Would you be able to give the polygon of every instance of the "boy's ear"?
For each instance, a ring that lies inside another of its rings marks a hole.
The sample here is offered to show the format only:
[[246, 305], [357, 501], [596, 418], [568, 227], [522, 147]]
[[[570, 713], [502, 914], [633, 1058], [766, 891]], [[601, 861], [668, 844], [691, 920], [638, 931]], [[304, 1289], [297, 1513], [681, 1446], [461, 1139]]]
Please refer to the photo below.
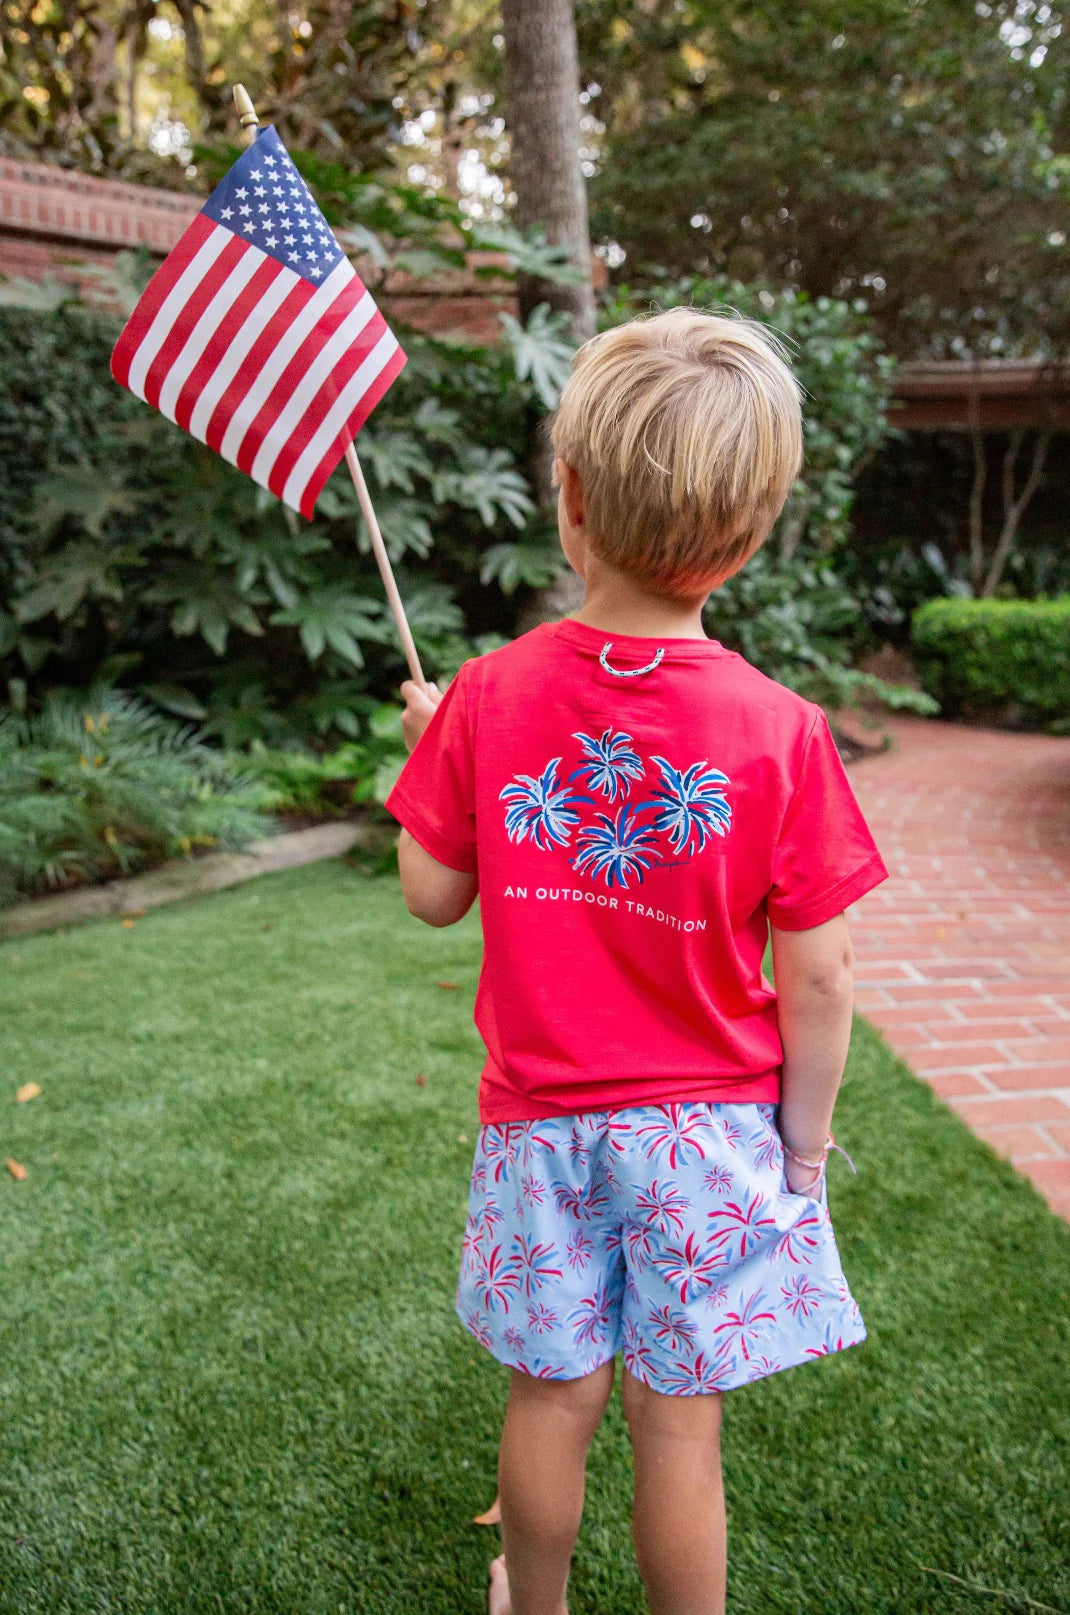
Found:
[[578, 472], [560, 457], [555, 462], [556, 479], [560, 489], [569, 523], [572, 528], [582, 528], [584, 524], [584, 498], [582, 485]]

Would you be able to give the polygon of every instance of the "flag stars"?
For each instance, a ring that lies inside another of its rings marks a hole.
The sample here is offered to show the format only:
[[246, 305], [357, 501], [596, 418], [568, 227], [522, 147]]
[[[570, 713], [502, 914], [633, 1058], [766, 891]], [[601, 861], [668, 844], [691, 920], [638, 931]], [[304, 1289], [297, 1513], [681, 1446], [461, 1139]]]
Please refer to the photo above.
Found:
[[287, 255], [290, 262], [299, 262], [300, 258], [300, 254], [295, 251], [292, 251]]
[[254, 195], [258, 197], [262, 197], [266, 195], [266, 191], [263, 186], [257, 185], [254, 189]]
[[250, 170], [250, 177], [255, 180], [259, 180], [262, 176], [260, 170]]
[[286, 244], [291, 246], [296, 244], [296, 237], [291, 234], [285, 236], [284, 240]]
[[250, 215], [252, 210], [250, 204], [245, 203], [240, 206], [238, 211], [242, 215]]
[[245, 199], [248, 193], [246, 189], [242, 188], [237, 188], [235, 192], [236, 197], [241, 200]]
[[229, 208], [223, 208], [220, 215], [223, 220], [228, 220], [233, 217], [233, 209]]
[[272, 155], [266, 155], [264, 160], [265, 160], [266, 165], [273, 168], [276, 164], [276, 158]]
[[313, 278], [319, 278], [323, 272], [319, 266], [314, 264], [309, 272]]
[[311, 246], [313, 244], [314, 238], [311, 233], [306, 233], [302, 235], [302, 240], [303, 244]]
[[267, 247], [274, 249], [278, 243], [278, 238], [273, 235], [265, 236], [265, 243]]

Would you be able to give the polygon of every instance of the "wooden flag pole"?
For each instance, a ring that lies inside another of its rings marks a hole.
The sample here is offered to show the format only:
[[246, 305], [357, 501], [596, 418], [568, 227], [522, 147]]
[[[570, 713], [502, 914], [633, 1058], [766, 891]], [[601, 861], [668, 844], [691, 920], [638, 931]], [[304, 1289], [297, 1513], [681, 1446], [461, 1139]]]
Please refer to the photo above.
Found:
[[[411, 677], [425, 691], [427, 685], [388, 554], [354, 444], [350, 443], [345, 452], [345, 459], [368, 532], [387, 598]], [[243, 85], [234, 84], [232, 98], [249, 145], [256, 139], [259, 122], [253, 103]]]

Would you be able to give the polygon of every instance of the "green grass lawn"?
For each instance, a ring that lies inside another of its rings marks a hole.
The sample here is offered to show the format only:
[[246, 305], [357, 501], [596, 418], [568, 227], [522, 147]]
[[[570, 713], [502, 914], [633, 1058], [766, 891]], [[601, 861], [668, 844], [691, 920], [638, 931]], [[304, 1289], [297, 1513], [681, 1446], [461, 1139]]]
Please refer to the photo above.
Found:
[[[0, 1612], [130, 1615], [458, 1615], [483, 1609], [485, 1570], [498, 1536], [468, 1523], [491, 1500], [504, 1373], [460, 1331], [451, 1304], [472, 1147], [480, 1047], [469, 1020], [480, 952], [476, 922], [432, 933], [405, 916], [396, 882], [328, 863], [152, 915], [128, 929], [115, 922], [0, 947], [4, 1082], [0, 1087], [0, 1149], [30, 1169], [22, 1184], [0, 1172]], [[1070, 1607], [1067, 1311], [1070, 1232], [859, 1024], [837, 1126], [860, 1171], [832, 1166], [832, 1195], [846, 1268], [871, 1330], [867, 1346], [730, 1395], [726, 1420], [733, 1615], [815, 1615]], [[631, 1615], [644, 1607], [628, 1541], [629, 1456], [616, 1403], [593, 1450], [588, 1508], [573, 1579], [573, 1615]], [[16, 1107], [16, 1086], [39, 1081], [41, 1097]]]

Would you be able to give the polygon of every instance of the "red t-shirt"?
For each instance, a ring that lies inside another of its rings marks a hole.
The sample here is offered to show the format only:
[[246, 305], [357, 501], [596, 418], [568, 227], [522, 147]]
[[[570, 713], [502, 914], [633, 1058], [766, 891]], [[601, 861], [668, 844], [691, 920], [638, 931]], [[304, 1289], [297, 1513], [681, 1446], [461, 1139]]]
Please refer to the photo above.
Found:
[[491, 1123], [675, 1101], [777, 1101], [782, 1054], [774, 990], [761, 971], [769, 923], [786, 931], [814, 927], [835, 916], [887, 877], [820, 709], [775, 683], [714, 641], [616, 636], [602, 659], [609, 635], [571, 620], [544, 626], [462, 667], [401, 774], [386, 806], [436, 861], [478, 877], [485, 947], [474, 1016], [489, 1052], [480, 1087], [480, 1119]]

